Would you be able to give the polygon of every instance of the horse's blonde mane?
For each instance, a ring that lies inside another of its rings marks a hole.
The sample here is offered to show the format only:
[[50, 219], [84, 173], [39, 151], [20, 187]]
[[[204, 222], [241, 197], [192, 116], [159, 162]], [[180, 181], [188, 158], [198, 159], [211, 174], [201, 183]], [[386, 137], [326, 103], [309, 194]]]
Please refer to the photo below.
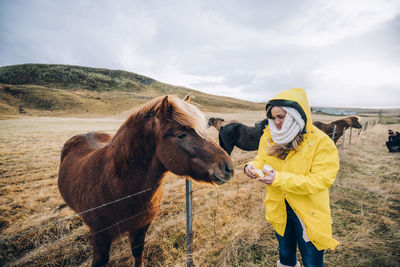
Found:
[[[172, 108], [172, 119], [181, 125], [186, 127], [193, 128], [200, 136], [205, 137], [207, 136], [206, 124], [205, 115], [195, 106], [186, 101], [181, 100], [181, 99], [174, 95], [168, 95], [168, 101]], [[153, 112], [157, 112], [165, 96], [161, 96], [156, 98], [152, 100], [140, 107], [134, 115], [144, 115]]]

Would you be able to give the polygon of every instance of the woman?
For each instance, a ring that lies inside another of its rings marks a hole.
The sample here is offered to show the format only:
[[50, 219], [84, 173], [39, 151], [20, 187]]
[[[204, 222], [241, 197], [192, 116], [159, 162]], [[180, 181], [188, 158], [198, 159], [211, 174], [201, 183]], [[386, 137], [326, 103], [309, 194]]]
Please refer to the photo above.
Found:
[[[339, 167], [339, 159], [336, 146], [330, 138], [312, 124], [310, 109], [305, 91], [300, 88], [283, 91], [267, 103], [266, 108], [269, 125], [264, 131], [259, 144], [258, 154], [254, 160], [245, 165], [244, 170], [247, 176], [265, 183], [267, 192], [265, 200], [266, 212], [266, 218], [274, 227], [279, 245], [279, 260], [276, 266], [299, 266], [296, 257], [296, 251], [298, 245], [304, 266], [324, 266], [323, 261], [324, 249], [334, 249], [340, 243], [332, 238], [332, 232], [328, 190], [335, 180]], [[258, 170], [264, 170], [260, 177]]]

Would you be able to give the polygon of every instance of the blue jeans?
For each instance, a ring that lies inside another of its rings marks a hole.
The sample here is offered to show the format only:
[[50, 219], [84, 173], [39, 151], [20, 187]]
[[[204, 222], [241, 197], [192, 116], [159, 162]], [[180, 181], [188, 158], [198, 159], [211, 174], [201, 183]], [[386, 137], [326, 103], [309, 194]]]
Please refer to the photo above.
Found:
[[295, 266], [297, 261], [296, 252], [298, 244], [304, 267], [324, 267], [323, 260], [324, 250], [318, 250], [310, 241], [306, 243], [302, 237], [303, 229], [300, 222], [298, 218], [288, 203], [286, 201], [287, 217], [287, 223], [284, 235], [283, 237], [276, 233], [277, 238], [279, 243], [279, 259], [282, 264], [290, 266]]

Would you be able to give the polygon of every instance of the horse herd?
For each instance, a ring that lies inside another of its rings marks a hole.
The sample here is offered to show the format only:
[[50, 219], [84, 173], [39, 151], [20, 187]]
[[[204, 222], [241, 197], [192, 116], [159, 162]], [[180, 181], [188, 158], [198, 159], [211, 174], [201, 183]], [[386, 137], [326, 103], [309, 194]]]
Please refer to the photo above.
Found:
[[[209, 127], [213, 126], [219, 131], [218, 137], [220, 146], [230, 155], [235, 146], [246, 151], [252, 151], [258, 149], [259, 140], [265, 128], [268, 124], [268, 120], [266, 119], [256, 122], [254, 127], [247, 126], [236, 121], [231, 121], [225, 122], [225, 120], [220, 118], [210, 118], [208, 122]], [[328, 123], [324, 123], [319, 121], [312, 123], [332, 138], [335, 144], [347, 128], [351, 127], [361, 129], [362, 127], [357, 116], [350, 116]]]
[[[205, 116], [196, 106], [191, 104], [188, 96], [182, 100], [174, 96], [161, 96], [143, 105], [126, 120], [113, 136], [103, 133], [91, 133], [74, 136], [65, 143], [62, 150], [58, 181], [59, 190], [66, 203], [76, 212], [89, 227], [93, 252], [92, 266], [103, 266], [109, 261], [109, 252], [112, 241], [123, 233], [129, 232], [131, 251], [134, 258], [136, 267], [143, 266], [142, 257], [146, 232], [157, 213], [162, 194], [161, 184], [165, 175], [168, 171], [200, 182], [219, 185], [229, 181], [234, 176], [234, 166], [229, 155], [235, 146], [244, 150], [256, 150], [261, 135], [268, 122], [266, 119], [256, 123], [253, 128], [237, 122], [225, 123], [223, 119], [212, 118], [207, 122], [219, 130], [219, 146], [208, 136]], [[346, 119], [342, 123], [337, 122], [336, 137], [340, 137], [345, 127], [361, 128], [358, 120]], [[331, 129], [329, 125], [325, 129]]]

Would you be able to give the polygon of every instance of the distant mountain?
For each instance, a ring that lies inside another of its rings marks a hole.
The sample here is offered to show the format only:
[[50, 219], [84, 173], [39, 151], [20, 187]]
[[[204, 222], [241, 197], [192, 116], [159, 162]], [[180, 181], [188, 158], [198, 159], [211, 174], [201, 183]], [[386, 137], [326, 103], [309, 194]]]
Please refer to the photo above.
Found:
[[109, 91], [113, 90], [126, 91], [137, 91], [146, 86], [153, 85], [156, 81], [150, 78], [130, 72], [118, 70], [113, 70], [66, 65], [34, 64], [25, 64], [21, 65], [16, 65], [0, 67], [0, 83], [15, 85], [26, 85], [26, 84], [43, 86], [55, 88], [64, 88], [62, 89], [77, 88], [99, 91]]
[[195, 97], [194, 102], [200, 105], [202, 110], [228, 112], [234, 110], [263, 110], [264, 104], [250, 102], [232, 98], [212, 95], [183, 87], [175, 86], [160, 82], [148, 77], [126, 71], [84, 67], [80, 66], [47, 64], [24, 64], [0, 67], [0, 113], [7, 115], [15, 115], [19, 114], [55, 116], [76, 115], [82, 116], [113, 115], [138, 106], [157, 96], [169, 94], [174, 94], [182, 97], [189, 93]]

